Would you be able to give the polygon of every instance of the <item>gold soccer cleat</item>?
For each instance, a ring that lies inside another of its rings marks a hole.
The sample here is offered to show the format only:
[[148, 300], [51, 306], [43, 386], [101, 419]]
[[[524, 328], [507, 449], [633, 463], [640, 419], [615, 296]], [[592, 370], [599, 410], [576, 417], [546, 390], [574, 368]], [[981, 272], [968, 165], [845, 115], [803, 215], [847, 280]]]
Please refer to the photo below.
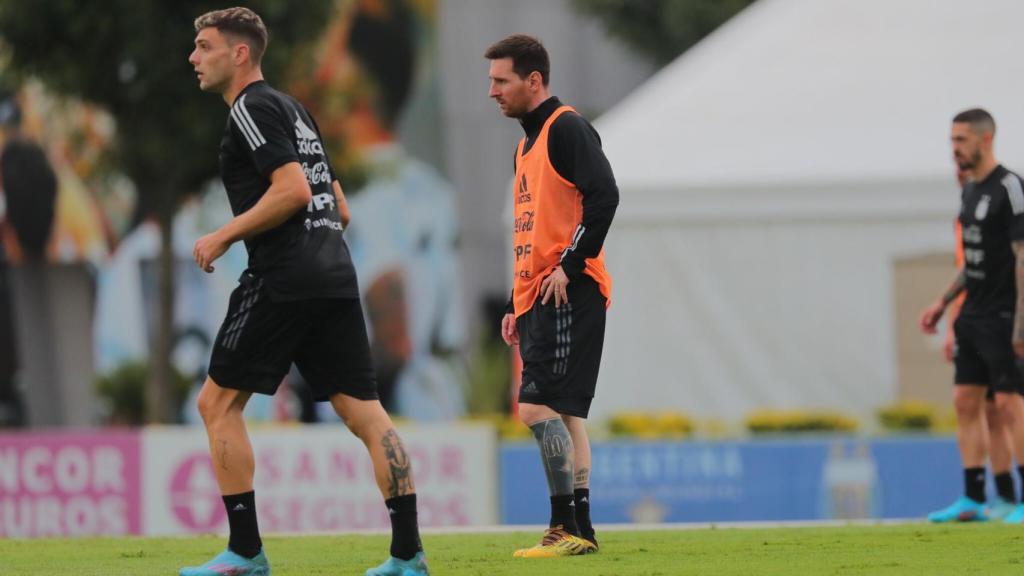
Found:
[[564, 530], [563, 525], [558, 525], [553, 528], [547, 529], [540, 543], [532, 547], [516, 550], [513, 557], [526, 558], [549, 558], [587, 554], [596, 551], [596, 547], [590, 542], [582, 538], [573, 535]]

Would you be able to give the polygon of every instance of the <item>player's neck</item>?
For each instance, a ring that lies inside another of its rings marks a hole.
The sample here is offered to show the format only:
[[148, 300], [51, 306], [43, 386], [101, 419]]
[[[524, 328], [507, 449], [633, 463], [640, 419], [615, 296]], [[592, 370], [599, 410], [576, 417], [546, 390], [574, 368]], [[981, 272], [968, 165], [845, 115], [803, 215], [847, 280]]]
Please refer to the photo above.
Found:
[[987, 156], [979, 161], [976, 167], [971, 171], [973, 180], [979, 183], [986, 179], [996, 168], [999, 164], [994, 156]]
[[252, 68], [245, 71], [239, 71], [235, 76], [230, 84], [229, 88], [223, 93], [223, 97], [228, 106], [232, 106], [241, 91], [250, 84], [264, 79], [260, 68]]
[[543, 89], [538, 92], [533, 98], [528, 108], [527, 114], [531, 113], [535, 110], [545, 102], [551, 97], [549, 90]]

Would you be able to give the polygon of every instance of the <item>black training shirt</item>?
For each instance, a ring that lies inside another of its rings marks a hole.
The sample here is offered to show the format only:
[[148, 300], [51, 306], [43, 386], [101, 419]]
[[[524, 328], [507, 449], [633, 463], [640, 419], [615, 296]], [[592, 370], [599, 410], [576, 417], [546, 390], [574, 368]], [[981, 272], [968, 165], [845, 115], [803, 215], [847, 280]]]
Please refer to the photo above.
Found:
[[277, 300], [341, 297], [359, 297], [355, 271], [344, 239], [332, 183], [336, 179], [324, 150], [318, 128], [307, 110], [293, 98], [272, 88], [263, 80], [245, 86], [232, 105], [220, 149], [220, 170], [233, 212], [236, 216], [253, 207], [270, 187], [270, 177], [274, 170], [290, 162], [300, 163], [311, 189], [312, 199], [307, 207], [297, 212], [277, 227], [259, 234], [245, 241], [249, 257], [248, 272], [264, 278], [272, 299]]
[[1006, 315], [1014, 313], [1016, 304], [1015, 256], [1012, 250], [1011, 241], [1024, 241], [1024, 190], [1020, 177], [999, 164], [983, 181], [966, 183], [962, 193], [962, 204], [959, 219], [962, 229], [962, 241], [967, 295], [961, 311], [962, 315]]

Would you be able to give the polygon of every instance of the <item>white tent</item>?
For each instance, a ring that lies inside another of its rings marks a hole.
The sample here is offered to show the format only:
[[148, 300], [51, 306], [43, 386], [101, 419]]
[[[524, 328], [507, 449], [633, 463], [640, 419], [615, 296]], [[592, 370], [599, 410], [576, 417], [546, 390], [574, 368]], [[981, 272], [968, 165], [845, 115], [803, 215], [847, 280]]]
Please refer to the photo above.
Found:
[[621, 205], [607, 244], [607, 258], [615, 283], [594, 417], [625, 408], [684, 410], [698, 417], [739, 418], [757, 406], [833, 408], [863, 415], [894, 399], [896, 371], [892, 264], [898, 258], [952, 249], [952, 223], [958, 201], [949, 142], [950, 119], [958, 110], [985, 106], [997, 119], [996, 152], [1008, 167], [1024, 170], [1024, 58], [1018, 38], [1024, 3], [1013, 0], [760, 0], [670, 65], [596, 123], [621, 189]]

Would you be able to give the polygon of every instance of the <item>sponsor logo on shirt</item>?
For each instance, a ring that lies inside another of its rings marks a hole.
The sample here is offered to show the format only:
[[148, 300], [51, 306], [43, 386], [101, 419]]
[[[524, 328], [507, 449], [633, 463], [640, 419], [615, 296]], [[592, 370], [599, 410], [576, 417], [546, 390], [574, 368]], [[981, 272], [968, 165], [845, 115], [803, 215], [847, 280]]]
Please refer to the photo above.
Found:
[[320, 211], [326, 209], [334, 209], [335, 205], [335, 196], [331, 193], [322, 193], [318, 194], [314, 194], [307, 206], [307, 212]]
[[980, 220], [984, 220], [987, 215], [991, 199], [991, 197], [987, 194], [982, 196], [977, 205], [975, 211], [975, 218], [980, 221]]
[[525, 211], [518, 216], [515, 220], [515, 231], [516, 233], [533, 231], [534, 225], [534, 211]]
[[316, 163], [311, 167], [305, 162], [302, 163], [302, 167], [307, 180], [312, 187], [320, 184], [329, 183], [331, 180], [330, 170], [325, 162], [321, 161]]
[[295, 130], [299, 154], [324, 154], [323, 148], [316, 133], [302, 121], [301, 117], [296, 112]]

